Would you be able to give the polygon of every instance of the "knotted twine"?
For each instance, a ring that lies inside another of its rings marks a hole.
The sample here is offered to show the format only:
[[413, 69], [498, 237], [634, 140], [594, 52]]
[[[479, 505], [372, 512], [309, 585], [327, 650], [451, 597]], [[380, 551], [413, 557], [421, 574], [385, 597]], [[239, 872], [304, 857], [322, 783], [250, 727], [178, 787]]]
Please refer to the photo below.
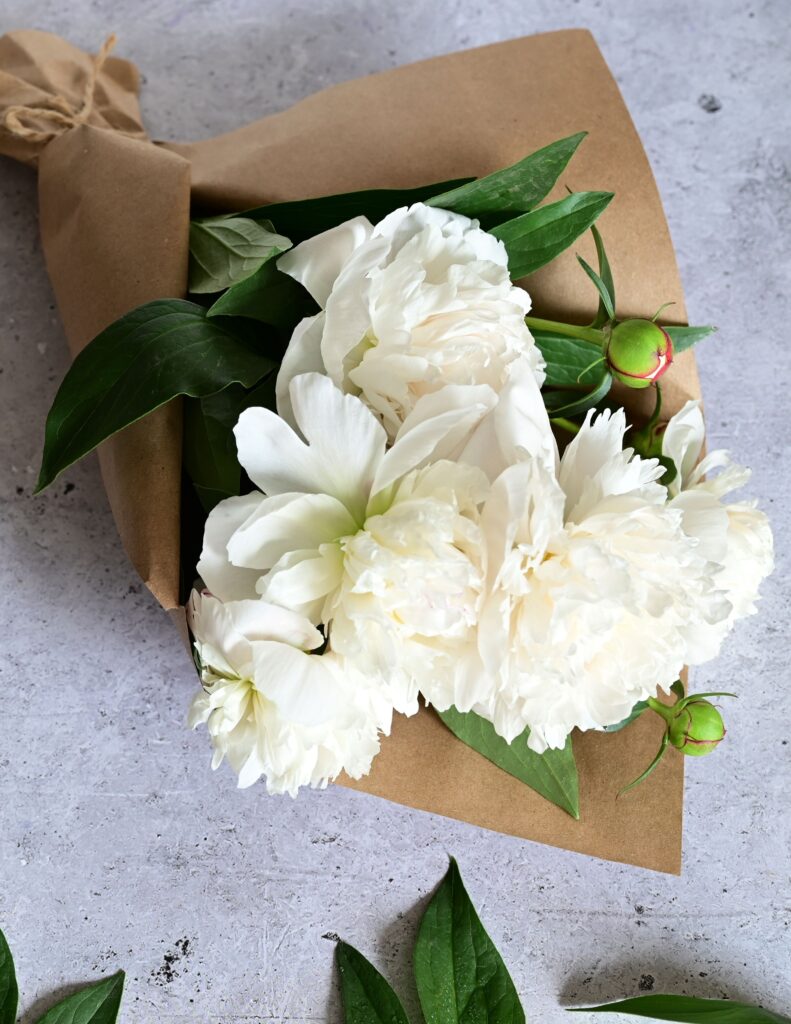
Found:
[[[97, 79], [116, 43], [117, 39], [114, 33], [108, 36], [97, 54], [93, 55], [84, 90], [82, 101], [77, 107], [62, 94], [52, 95], [47, 101], [49, 106], [19, 104], [10, 106], [5, 112], [2, 126], [15, 137], [37, 143], [45, 143], [66, 130], [88, 122], [93, 109]], [[28, 119], [38, 121], [50, 122], [51, 126], [48, 130], [39, 130], [24, 123]]]

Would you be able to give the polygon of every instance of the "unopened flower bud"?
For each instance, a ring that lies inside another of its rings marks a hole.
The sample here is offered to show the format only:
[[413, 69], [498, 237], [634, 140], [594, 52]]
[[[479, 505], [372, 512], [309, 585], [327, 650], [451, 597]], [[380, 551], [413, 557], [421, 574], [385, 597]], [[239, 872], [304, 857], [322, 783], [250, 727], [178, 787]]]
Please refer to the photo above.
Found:
[[612, 329], [606, 351], [607, 362], [614, 377], [631, 388], [644, 388], [649, 386], [663, 375], [672, 363], [673, 355], [672, 340], [664, 329], [652, 321], [644, 319], [631, 319], [619, 323]]
[[671, 745], [682, 751], [686, 755], [701, 756], [712, 752], [724, 737], [726, 732], [723, 720], [717, 708], [707, 700], [695, 699], [681, 705], [668, 723], [668, 738]]

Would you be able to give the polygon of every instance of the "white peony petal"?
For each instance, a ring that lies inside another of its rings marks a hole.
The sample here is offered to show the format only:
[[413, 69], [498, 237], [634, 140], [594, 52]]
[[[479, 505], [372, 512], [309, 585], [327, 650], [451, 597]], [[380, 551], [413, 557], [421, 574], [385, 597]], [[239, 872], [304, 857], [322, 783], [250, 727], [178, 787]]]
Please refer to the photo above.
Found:
[[256, 687], [267, 700], [275, 704], [279, 713], [290, 721], [298, 725], [312, 727], [328, 722], [338, 713], [337, 694], [333, 687], [333, 681], [322, 664], [321, 656], [310, 655], [281, 643], [262, 641], [253, 643], [253, 664]]
[[686, 485], [700, 457], [704, 445], [705, 428], [700, 401], [691, 399], [669, 421], [662, 437], [662, 454], [672, 460], [677, 469], [677, 479], [672, 482], [670, 487], [671, 493], [676, 493]]
[[260, 493], [254, 492], [247, 495], [227, 499], [221, 502], [210, 512], [205, 526], [202, 552], [196, 568], [198, 574], [212, 593], [224, 601], [237, 600], [255, 596], [255, 588], [260, 572], [246, 568], [238, 568], [229, 561], [227, 546], [229, 541], [238, 528], [256, 511], [262, 500]]
[[341, 501], [358, 521], [362, 519], [370, 489], [378, 464], [384, 454], [386, 435], [369, 410], [355, 397], [342, 394], [328, 378], [312, 373], [293, 378], [290, 390], [295, 418], [309, 444], [304, 443], [280, 417], [268, 410], [256, 408], [243, 411], [235, 430], [240, 462], [256, 485], [269, 495], [296, 492], [329, 494]]
[[324, 366], [321, 354], [321, 342], [324, 326], [324, 313], [320, 312], [314, 316], [305, 318], [298, 324], [293, 333], [279, 370], [276, 383], [276, 399], [278, 413], [289, 425], [296, 429], [296, 422], [291, 404], [290, 385], [293, 378], [304, 373], [315, 372], [324, 373]]
[[393, 445], [380, 462], [371, 490], [376, 495], [413, 470], [431, 461], [452, 458], [465, 444], [474, 430], [497, 403], [496, 393], [487, 386], [459, 386], [449, 385], [421, 399], [404, 422]]
[[287, 274], [303, 285], [321, 307], [325, 306], [336, 280], [356, 249], [369, 240], [373, 231], [371, 223], [362, 215], [303, 241], [277, 260], [278, 269]]
[[227, 547], [229, 557], [235, 565], [252, 567], [267, 571], [284, 555], [296, 549], [318, 548], [322, 544], [334, 541], [356, 531], [357, 527], [346, 507], [334, 497], [324, 494], [286, 494], [263, 499], [253, 515], [232, 535]]

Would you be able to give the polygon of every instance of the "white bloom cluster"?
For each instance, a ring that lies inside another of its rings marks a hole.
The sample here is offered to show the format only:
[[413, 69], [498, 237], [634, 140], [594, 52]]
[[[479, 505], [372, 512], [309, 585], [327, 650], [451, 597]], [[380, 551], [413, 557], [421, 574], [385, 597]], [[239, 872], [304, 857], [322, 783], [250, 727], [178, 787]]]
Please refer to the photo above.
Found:
[[[753, 612], [759, 584], [772, 567], [772, 538], [766, 519], [752, 504], [724, 504], [723, 497], [747, 478], [719, 452], [696, 464], [703, 444], [703, 418], [693, 402], [669, 422], [663, 452], [678, 465], [677, 478], [669, 490], [659, 483], [664, 467], [624, 449], [625, 414], [590, 415], [560, 458], [541, 396], [542, 360], [523, 322], [530, 300], [508, 280], [505, 254], [498, 242], [465, 217], [420, 205], [393, 213], [375, 228], [361, 217], [298, 246], [278, 263], [305, 286], [324, 309], [294, 332], [278, 381], [278, 414], [258, 407], [245, 411], [235, 430], [239, 459], [256, 490], [220, 503], [209, 516], [198, 570], [207, 591], [193, 594], [188, 613], [205, 688], [193, 706], [192, 721], [207, 723], [218, 764], [226, 756], [244, 786], [265, 775], [270, 791], [295, 793], [301, 785], [323, 785], [344, 770], [355, 778], [367, 771], [394, 712], [415, 713], [419, 694], [436, 707], [478, 712], [510, 742], [529, 728], [528, 744], [536, 751], [563, 745], [572, 729], [599, 729], [624, 719], [636, 702], [670, 686], [684, 665], [712, 658], [735, 620]], [[712, 481], [703, 478], [714, 467], [724, 471]]]

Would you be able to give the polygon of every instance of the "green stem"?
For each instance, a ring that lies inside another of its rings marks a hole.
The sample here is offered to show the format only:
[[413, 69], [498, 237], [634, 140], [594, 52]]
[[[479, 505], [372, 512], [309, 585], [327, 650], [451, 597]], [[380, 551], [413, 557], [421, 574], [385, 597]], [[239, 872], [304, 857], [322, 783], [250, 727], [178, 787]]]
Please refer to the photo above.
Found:
[[655, 698], [648, 698], [646, 704], [647, 702], [649, 708], [661, 716], [668, 723], [672, 720], [675, 715], [677, 710], [675, 707], [666, 705]]
[[563, 417], [554, 417], [550, 419], [551, 424], [573, 434], [577, 434], [581, 427], [570, 420]]
[[524, 319], [528, 327], [536, 330], [549, 332], [575, 338], [593, 343], [602, 348], [605, 344], [605, 332], [596, 328], [577, 325], [572, 325], [529, 316]]

